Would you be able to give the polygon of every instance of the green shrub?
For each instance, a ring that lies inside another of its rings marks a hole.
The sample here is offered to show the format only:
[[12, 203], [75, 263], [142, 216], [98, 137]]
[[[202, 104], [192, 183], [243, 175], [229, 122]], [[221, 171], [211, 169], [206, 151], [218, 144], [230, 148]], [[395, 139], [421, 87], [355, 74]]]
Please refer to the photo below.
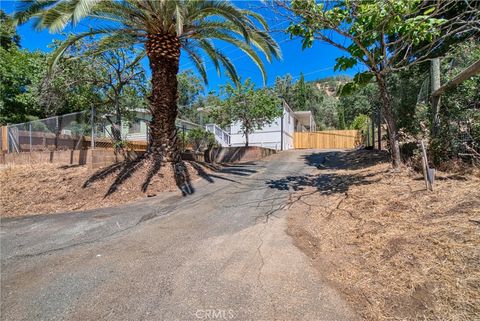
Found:
[[45, 123], [41, 121], [32, 121], [31, 124], [31, 128], [33, 132], [51, 132], [51, 131]]
[[365, 132], [368, 130], [369, 126], [369, 122], [370, 120], [368, 116], [363, 114], [360, 114], [356, 116], [352, 122], [349, 127], [351, 129], [360, 130]]
[[195, 129], [189, 130], [186, 134], [186, 139], [187, 143], [192, 145], [195, 151], [199, 151], [203, 149], [207, 149], [212, 147], [216, 145], [217, 144], [215, 138], [214, 134], [205, 130], [201, 128], [197, 128]]

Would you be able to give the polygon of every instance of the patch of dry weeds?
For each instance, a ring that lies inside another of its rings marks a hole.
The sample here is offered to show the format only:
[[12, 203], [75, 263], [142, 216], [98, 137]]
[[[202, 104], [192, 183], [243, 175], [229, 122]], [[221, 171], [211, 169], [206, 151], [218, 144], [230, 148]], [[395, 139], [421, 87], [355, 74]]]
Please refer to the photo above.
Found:
[[[426, 191], [422, 176], [407, 170], [398, 173], [392, 172], [387, 162], [370, 161], [377, 156], [365, 150], [338, 154], [335, 159], [328, 160], [312, 179], [316, 184], [305, 184], [304, 188], [292, 194], [288, 230], [297, 245], [309, 255], [322, 275], [342, 292], [358, 309], [366, 320], [469, 320], [480, 319], [480, 178], [473, 175], [467, 176], [439, 173], [434, 192]], [[340, 158], [343, 164], [364, 162], [365, 166], [356, 166], [352, 169], [338, 164]]]
[[[133, 170], [122, 172], [122, 166], [112, 166], [98, 170], [89, 169], [85, 166], [65, 166], [54, 164], [8, 165], [0, 167], [0, 215], [4, 217], [19, 216], [35, 214], [58, 213], [114, 206], [134, 201], [164, 192], [178, 191], [177, 185], [171, 164], [166, 164], [152, 171], [155, 165], [149, 160], [139, 162], [137, 167]], [[185, 161], [191, 181], [206, 173], [208, 169]]]

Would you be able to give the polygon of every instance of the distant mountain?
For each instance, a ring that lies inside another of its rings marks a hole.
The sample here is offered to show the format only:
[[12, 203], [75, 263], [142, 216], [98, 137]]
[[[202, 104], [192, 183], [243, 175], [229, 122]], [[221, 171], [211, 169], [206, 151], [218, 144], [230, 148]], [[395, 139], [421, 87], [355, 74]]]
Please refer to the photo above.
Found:
[[343, 75], [339, 75], [341, 76], [333, 76], [315, 80], [308, 82], [315, 84], [315, 87], [330, 97], [336, 97], [340, 86], [350, 81], [351, 81], [351, 77]]

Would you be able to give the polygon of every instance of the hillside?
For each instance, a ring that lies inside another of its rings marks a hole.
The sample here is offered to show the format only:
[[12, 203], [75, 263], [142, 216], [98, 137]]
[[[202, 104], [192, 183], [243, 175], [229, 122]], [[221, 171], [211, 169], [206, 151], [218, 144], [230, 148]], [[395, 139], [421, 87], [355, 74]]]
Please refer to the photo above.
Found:
[[293, 82], [291, 76], [288, 74], [282, 77], [278, 77], [273, 89], [279, 96], [283, 97], [294, 111], [312, 111], [318, 130], [331, 129], [337, 129], [344, 128], [344, 123], [338, 113], [339, 107], [339, 101], [337, 93], [341, 85], [351, 80], [349, 76], [333, 76], [306, 82], [302, 74], [297, 82]]
[[342, 75], [340, 76], [334, 76], [320, 79], [309, 82], [310, 83], [314, 84], [317, 89], [321, 92], [330, 97], [337, 97], [337, 93], [340, 86], [350, 81], [352, 79], [348, 76]]

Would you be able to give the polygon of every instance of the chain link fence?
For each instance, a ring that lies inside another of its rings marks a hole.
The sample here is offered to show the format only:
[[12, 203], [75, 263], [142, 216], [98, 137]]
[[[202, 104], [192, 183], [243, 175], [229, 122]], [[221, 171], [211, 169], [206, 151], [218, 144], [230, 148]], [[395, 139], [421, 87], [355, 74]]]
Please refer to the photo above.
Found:
[[6, 130], [8, 146], [8, 152], [24, 152], [41, 151], [68, 150], [83, 149], [83, 139], [90, 126], [86, 112], [67, 114], [62, 116], [54, 117], [23, 123], [6, 126]]
[[[39, 151], [50, 151], [92, 149], [111, 149], [120, 144], [125, 148], [138, 151], [146, 150], [149, 138], [149, 122], [150, 116], [147, 110], [141, 110], [136, 112], [134, 117], [124, 118], [119, 122], [114, 116], [106, 114], [97, 114], [93, 111], [86, 111], [62, 115], [23, 123], [4, 126], [0, 136], [3, 150], [9, 153], [15, 153]], [[184, 139], [190, 130], [204, 127], [189, 121], [177, 119], [177, 125], [178, 135], [182, 138], [180, 143], [185, 144]]]

